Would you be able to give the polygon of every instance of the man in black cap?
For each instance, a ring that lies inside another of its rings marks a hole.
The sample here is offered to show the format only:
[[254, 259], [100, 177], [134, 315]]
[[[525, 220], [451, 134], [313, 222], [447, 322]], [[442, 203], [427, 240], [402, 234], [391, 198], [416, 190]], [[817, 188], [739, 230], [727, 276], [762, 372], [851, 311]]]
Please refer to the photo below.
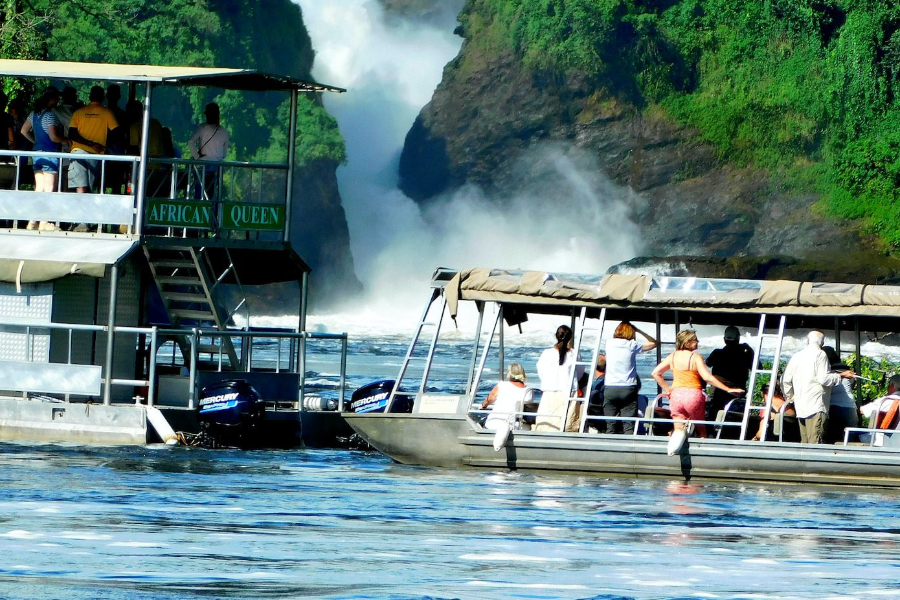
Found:
[[[723, 348], [713, 350], [705, 362], [715, 376], [727, 386], [746, 389], [750, 372], [754, 362], [754, 352], [748, 344], [740, 342], [740, 333], [737, 327], [729, 326], [725, 329], [723, 337], [725, 344]], [[710, 419], [714, 420], [720, 410], [724, 409], [728, 402], [734, 399], [733, 395], [716, 388], [708, 407]]]

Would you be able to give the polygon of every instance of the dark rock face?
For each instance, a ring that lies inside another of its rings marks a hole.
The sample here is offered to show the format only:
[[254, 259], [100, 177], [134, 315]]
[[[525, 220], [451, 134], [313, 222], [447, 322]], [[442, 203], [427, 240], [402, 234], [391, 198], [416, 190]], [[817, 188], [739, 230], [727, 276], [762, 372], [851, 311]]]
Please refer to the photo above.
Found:
[[300, 256], [313, 268], [310, 277], [310, 303], [313, 308], [325, 308], [336, 309], [343, 303], [349, 301], [363, 289], [355, 274], [352, 256], [349, 250], [349, 234], [345, 211], [342, 205], [335, 172], [337, 164], [329, 160], [318, 160], [298, 169], [294, 176], [295, 200], [291, 223], [291, 235], [292, 245]]
[[895, 261], [886, 259], [881, 255], [864, 251], [851, 255], [833, 249], [828, 255], [810, 259], [799, 259], [787, 256], [749, 257], [736, 257], [730, 258], [702, 256], [640, 257], [612, 266], [608, 273], [638, 273], [661, 276], [772, 280], [781, 279], [820, 282], [834, 282], [896, 285], [900, 284], [900, 268]]
[[[890, 278], [896, 269], [895, 262], [878, 254], [875, 244], [850, 224], [835, 222], [815, 210], [816, 194], [791, 192], [777, 176], [764, 170], [722, 163], [695, 130], [677, 125], [658, 109], [641, 109], [614, 97], [593, 82], [574, 77], [565, 80], [553, 75], [527, 70], [512, 52], [489, 56], [478, 54], [466, 40], [459, 56], [445, 68], [443, 80], [409, 132], [400, 165], [400, 188], [411, 197], [424, 204], [464, 184], [473, 182], [499, 201], [516, 189], [527, 190], [538, 182], [514, 167], [531, 148], [542, 143], [564, 144], [595, 156], [600, 169], [615, 182], [633, 190], [638, 198], [628, 206], [630, 219], [638, 226], [647, 253], [659, 256], [690, 255], [721, 257], [750, 256], [781, 256], [814, 260], [837, 254], [858, 253], [860, 259], [883, 270], [867, 275]], [[801, 266], [788, 260], [782, 262], [787, 277], [791, 268]], [[848, 278], [859, 273], [850, 268]]]

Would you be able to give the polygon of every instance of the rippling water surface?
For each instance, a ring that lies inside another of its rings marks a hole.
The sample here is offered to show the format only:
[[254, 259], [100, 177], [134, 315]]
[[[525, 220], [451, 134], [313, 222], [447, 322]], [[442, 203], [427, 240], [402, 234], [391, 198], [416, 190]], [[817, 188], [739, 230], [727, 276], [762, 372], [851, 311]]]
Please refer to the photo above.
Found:
[[721, 482], [689, 484], [668, 480], [420, 468], [396, 465], [378, 454], [332, 450], [242, 452], [160, 447], [106, 448], [48, 445], [1, 444], [0, 449], [0, 597], [9, 599], [188, 598], [863, 598], [900, 596], [900, 522], [897, 518], [898, 494], [888, 491], [771, 486]]

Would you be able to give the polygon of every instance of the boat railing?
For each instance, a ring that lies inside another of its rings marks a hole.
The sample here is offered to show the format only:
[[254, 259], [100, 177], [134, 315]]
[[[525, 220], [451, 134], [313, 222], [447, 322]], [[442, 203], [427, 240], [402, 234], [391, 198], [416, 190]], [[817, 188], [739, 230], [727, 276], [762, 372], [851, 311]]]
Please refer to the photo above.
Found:
[[892, 443], [887, 442], [894, 434], [900, 433], [900, 421], [893, 428], [884, 428], [878, 427], [880, 421], [880, 417], [884, 414], [886, 408], [896, 401], [894, 398], [885, 398], [879, 403], [878, 410], [874, 411], [868, 427], [846, 427], [844, 431], [843, 443], [844, 447], [850, 444], [850, 437], [855, 434], [860, 438], [868, 436], [867, 440], [860, 439], [861, 443], [871, 446], [896, 445]]
[[[0, 150], [0, 220], [11, 221], [10, 228], [15, 229], [31, 221], [56, 223], [89, 224], [93, 233], [123, 233], [170, 237], [211, 237], [226, 240], [245, 240], [259, 242], [281, 242], [288, 239], [290, 214], [288, 165], [284, 163], [264, 163], [241, 161], [216, 161], [170, 158], [151, 158], [148, 163], [143, 193], [137, 184], [141, 157], [128, 155]], [[55, 191], [35, 191], [31, 162], [38, 157], [59, 159], [61, 164]], [[77, 193], [67, 187], [67, 165], [73, 160], [83, 162], [96, 171], [96, 193]]]
[[[670, 418], [641, 416], [635, 417], [623, 417], [590, 415], [586, 419], [595, 421], [612, 422], [635, 422], [633, 436], [643, 436], [652, 437], [656, 435], [651, 427], [641, 428], [641, 425], [663, 424], [672, 425], [686, 421]], [[517, 417], [539, 417], [543, 420], [550, 421], [555, 419], [560, 421], [560, 430], [564, 428], [565, 415], [550, 415], [534, 412], [519, 411], [513, 414]], [[725, 426], [730, 427], [741, 427], [741, 422], [701, 421], [691, 421], [692, 424], [713, 427]], [[492, 411], [488, 409], [471, 409], [469, 415], [489, 415]], [[559, 431], [565, 433], [581, 433], [579, 432], [567, 432]]]
[[287, 196], [289, 165], [280, 163], [262, 163], [238, 161], [217, 161], [165, 158], [151, 158], [147, 171], [145, 194], [144, 220], [145, 234], [172, 237], [190, 237], [194, 231], [217, 238], [279, 242], [286, 239], [286, 227], [291, 213]]
[[[136, 232], [136, 211], [139, 204], [127, 181], [134, 181], [140, 160], [137, 156], [91, 154], [87, 153], [45, 152], [0, 150], [0, 219], [12, 222], [10, 228], [18, 228], [19, 222], [40, 221], [55, 223], [88, 224], [96, 228], [95, 233], [103, 233], [103, 225], [109, 226], [112, 233]], [[81, 193], [69, 192], [64, 186], [66, 168], [73, 159], [87, 164], [96, 172], [98, 193]], [[29, 188], [33, 186], [33, 172], [28, 162], [39, 157], [60, 159], [61, 165], [55, 191], [35, 191]]]
[[[198, 400], [199, 388], [207, 378], [245, 378], [260, 389], [262, 395], [268, 386], [273, 394], [283, 397], [272, 399], [272, 409], [337, 411], [343, 404], [346, 393], [346, 370], [348, 343], [346, 334], [268, 330], [230, 330], [226, 331], [193, 328], [189, 329], [159, 329], [158, 334], [166, 341], [158, 347], [159, 362], [165, 370], [177, 373], [172, 376], [184, 380], [179, 393], [186, 394], [184, 405], [194, 409]], [[233, 348], [240, 364], [231, 366], [228, 348], [229, 343]], [[284, 382], [279, 389], [270, 388], [279, 377]]]
[[[0, 325], [0, 340], [3, 346], [3, 358], [0, 362], [0, 385], [6, 392], [20, 394], [24, 398], [39, 398], [50, 401], [71, 402], [74, 397], [90, 403], [95, 399], [102, 399], [103, 404], [120, 403], [140, 403], [142, 396], [134, 391], [146, 390], [146, 398], [153, 396], [155, 364], [152, 359], [146, 371], [147, 377], [125, 378], [112, 376], [117, 373], [115, 359], [119, 352], [96, 352], [97, 360], [88, 360], [93, 354], [92, 349], [105, 347], [95, 338], [108, 334], [109, 326], [64, 323], [5, 322]], [[155, 327], [139, 327], [115, 326], [111, 342], [106, 346], [124, 353], [135, 352], [142, 339], [147, 339], [148, 348], [155, 350], [157, 346], [157, 331]], [[131, 388], [124, 392], [114, 393], [115, 388]]]

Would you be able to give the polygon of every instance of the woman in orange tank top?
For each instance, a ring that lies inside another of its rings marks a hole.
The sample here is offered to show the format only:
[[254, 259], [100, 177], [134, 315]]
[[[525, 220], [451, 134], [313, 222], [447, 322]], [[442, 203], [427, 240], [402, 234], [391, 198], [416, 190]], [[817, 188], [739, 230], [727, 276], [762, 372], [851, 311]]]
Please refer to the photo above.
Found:
[[[705, 421], [705, 406], [704, 381], [717, 388], [737, 396], [744, 393], [744, 389], [728, 387], [709, 371], [702, 356], [696, 352], [699, 342], [695, 330], [681, 330], [676, 337], [676, 350], [668, 356], [653, 370], [652, 375], [664, 392], [670, 399], [671, 418], [678, 420]], [[673, 374], [673, 381], [671, 386], [663, 379], [663, 374], [671, 370]], [[706, 437], [706, 429], [704, 425], [696, 425], [698, 437]], [[674, 428], [683, 429], [684, 423], [675, 423]]]

